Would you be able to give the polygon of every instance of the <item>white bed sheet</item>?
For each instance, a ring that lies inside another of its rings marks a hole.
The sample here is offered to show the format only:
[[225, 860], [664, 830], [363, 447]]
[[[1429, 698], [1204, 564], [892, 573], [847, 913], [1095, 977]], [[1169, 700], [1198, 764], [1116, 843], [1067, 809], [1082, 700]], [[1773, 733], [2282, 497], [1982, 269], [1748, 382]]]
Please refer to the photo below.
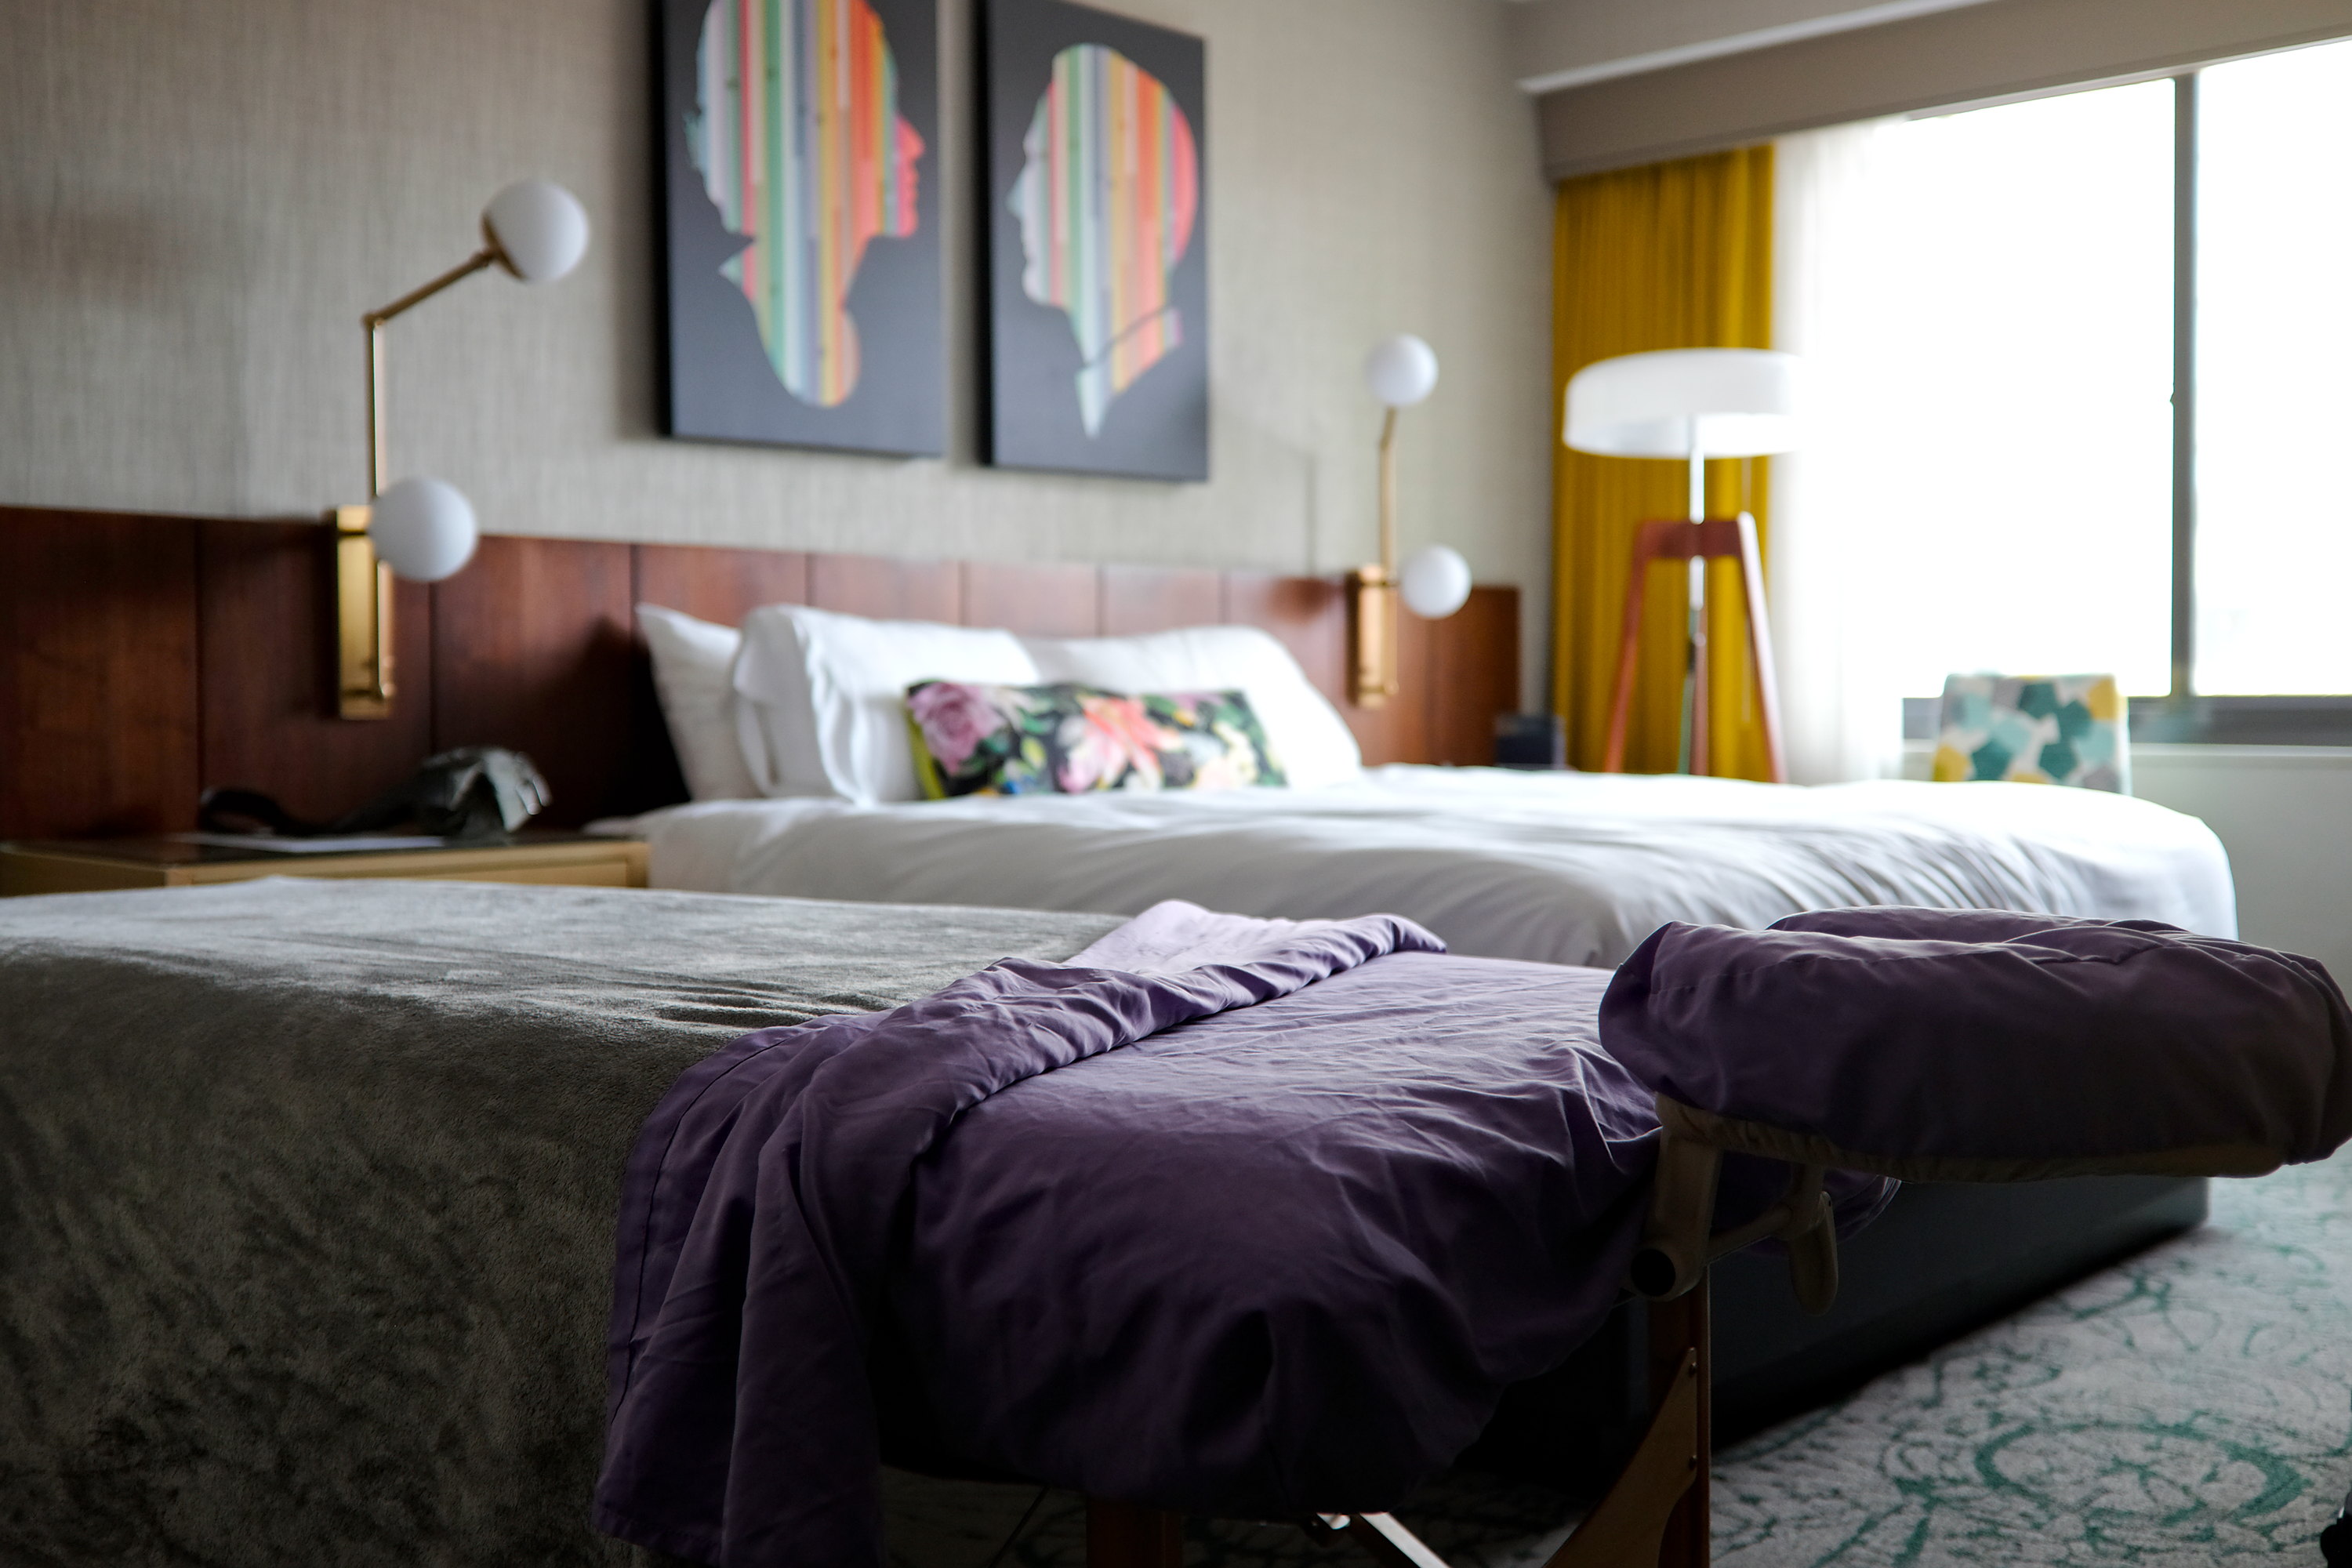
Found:
[[1395, 911], [1424, 923], [1462, 953], [1613, 967], [1658, 925], [1672, 920], [1758, 927], [1801, 910], [1875, 904], [1991, 908], [2165, 921], [2209, 935], [2235, 935], [2234, 895], [2224, 848], [2202, 822], [2147, 802], [2093, 791], [2020, 784], [1878, 782], [1802, 788], [1712, 779], [1391, 766], [1331, 788], [995, 798], [862, 806], [829, 800], [714, 801], [666, 808], [628, 825], [648, 837], [655, 887], [851, 900], [992, 906], [1134, 914], [1168, 897], [1247, 915], [1307, 918]]

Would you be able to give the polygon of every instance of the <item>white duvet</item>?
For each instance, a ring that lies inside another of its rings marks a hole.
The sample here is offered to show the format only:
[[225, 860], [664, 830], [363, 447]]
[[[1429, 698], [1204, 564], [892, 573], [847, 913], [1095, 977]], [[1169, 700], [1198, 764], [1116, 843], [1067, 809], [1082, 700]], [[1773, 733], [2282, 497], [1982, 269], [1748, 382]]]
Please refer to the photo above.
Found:
[[1877, 782], [1801, 789], [1713, 779], [1394, 766], [1368, 772], [1361, 783], [1318, 789], [985, 798], [866, 806], [814, 799], [708, 802], [663, 809], [627, 825], [648, 837], [656, 887], [838, 900], [1134, 913], [1169, 897], [1252, 916], [1337, 917], [1387, 910], [1422, 921], [1458, 952], [1612, 967], [1668, 920], [1759, 927], [1797, 910], [1869, 904], [1988, 908], [2161, 921], [2210, 935], [2235, 935], [2234, 894], [2223, 847], [2201, 822], [2144, 801], [2092, 791], [2021, 784]]

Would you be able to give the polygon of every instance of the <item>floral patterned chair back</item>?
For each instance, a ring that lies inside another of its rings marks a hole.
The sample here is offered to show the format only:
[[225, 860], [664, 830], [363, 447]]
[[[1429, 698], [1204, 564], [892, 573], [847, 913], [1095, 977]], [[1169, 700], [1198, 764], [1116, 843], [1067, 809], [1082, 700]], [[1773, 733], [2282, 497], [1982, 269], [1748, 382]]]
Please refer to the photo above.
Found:
[[1994, 780], [2064, 784], [2130, 794], [2126, 705], [2114, 675], [2017, 676], [1951, 675], [1945, 685], [1932, 777], [1940, 782]]

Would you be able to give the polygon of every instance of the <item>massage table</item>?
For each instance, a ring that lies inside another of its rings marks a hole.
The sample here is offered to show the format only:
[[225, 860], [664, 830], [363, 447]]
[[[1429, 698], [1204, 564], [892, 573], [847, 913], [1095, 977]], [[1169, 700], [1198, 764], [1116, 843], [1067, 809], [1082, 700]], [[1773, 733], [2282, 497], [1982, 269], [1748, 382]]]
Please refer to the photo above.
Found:
[[1425, 931], [1391, 916], [1328, 922], [1255, 921], [1166, 904], [1056, 966], [1008, 961], [894, 1012], [749, 1036], [685, 1074], [646, 1123], [625, 1183], [612, 1335], [612, 1417], [594, 1518], [609, 1534], [729, 1568], [881, 1561], [877, 1464], [1054, 1484], [1086, 1493], [1094, 1568], [1174, 1568], [1184, 1512], [1298, 1521], [1418, 1568], [1438, 1562], [1383, 1506], [1457, 1455], [1510, 1383], [1561, 1358], [1607, 1314], [1621, 1282], [1651, 1300], [1656, 1412], [1621, 1475], [1551, 1561], [1556, 1567], [1706, 1561], [1708, 1265], [1763, 1241], [1784, 1247], [1798, 1300], [1818, 1312], [1835, 1297], [1837, 1228], [1867, 1222], [1898, 1180], [2016, 1182], [2100, 1173], [2252, 1175], [2331, 1152], [2352, 1131], [2352, 1011], [2319, 964], [2149, 922], [1874, 908], [1793, 917], [1765, 932], [1668, 924], [1613, 974], [1447, 955]]

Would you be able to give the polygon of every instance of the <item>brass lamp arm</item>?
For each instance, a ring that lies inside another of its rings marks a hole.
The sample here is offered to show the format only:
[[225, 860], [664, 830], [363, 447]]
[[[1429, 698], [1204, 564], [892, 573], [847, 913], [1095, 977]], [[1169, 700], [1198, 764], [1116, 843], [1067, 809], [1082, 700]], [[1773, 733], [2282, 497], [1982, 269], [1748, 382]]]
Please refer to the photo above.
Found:
[[362, 316], [362, 324], [372, 329], [379, 327], [474, 273], [505, 261], [504, 253], [493, 243], [488, 243], [471, 258], [387, 305]]
[[1386, 409], [1379, 443], [1379, 531], [1380, 563], [1385, 578], [1392, 584], [1397, 574], [1394, 496], [1395, 487], [1394, 446], [1399, 410], [1392, 405]]
[[471, 258], [383, 307], [364, 314], [362, 319], [368, 343], [369, 495], [371, 501], [379, 495], [387, 464], [385, 422], [387, 398], [384, 384], [385, 365], [382, 329], [389, 321], [465, 279], [495, 264], [514, 271], [513, 265], [486, 225], [484, 247]]

